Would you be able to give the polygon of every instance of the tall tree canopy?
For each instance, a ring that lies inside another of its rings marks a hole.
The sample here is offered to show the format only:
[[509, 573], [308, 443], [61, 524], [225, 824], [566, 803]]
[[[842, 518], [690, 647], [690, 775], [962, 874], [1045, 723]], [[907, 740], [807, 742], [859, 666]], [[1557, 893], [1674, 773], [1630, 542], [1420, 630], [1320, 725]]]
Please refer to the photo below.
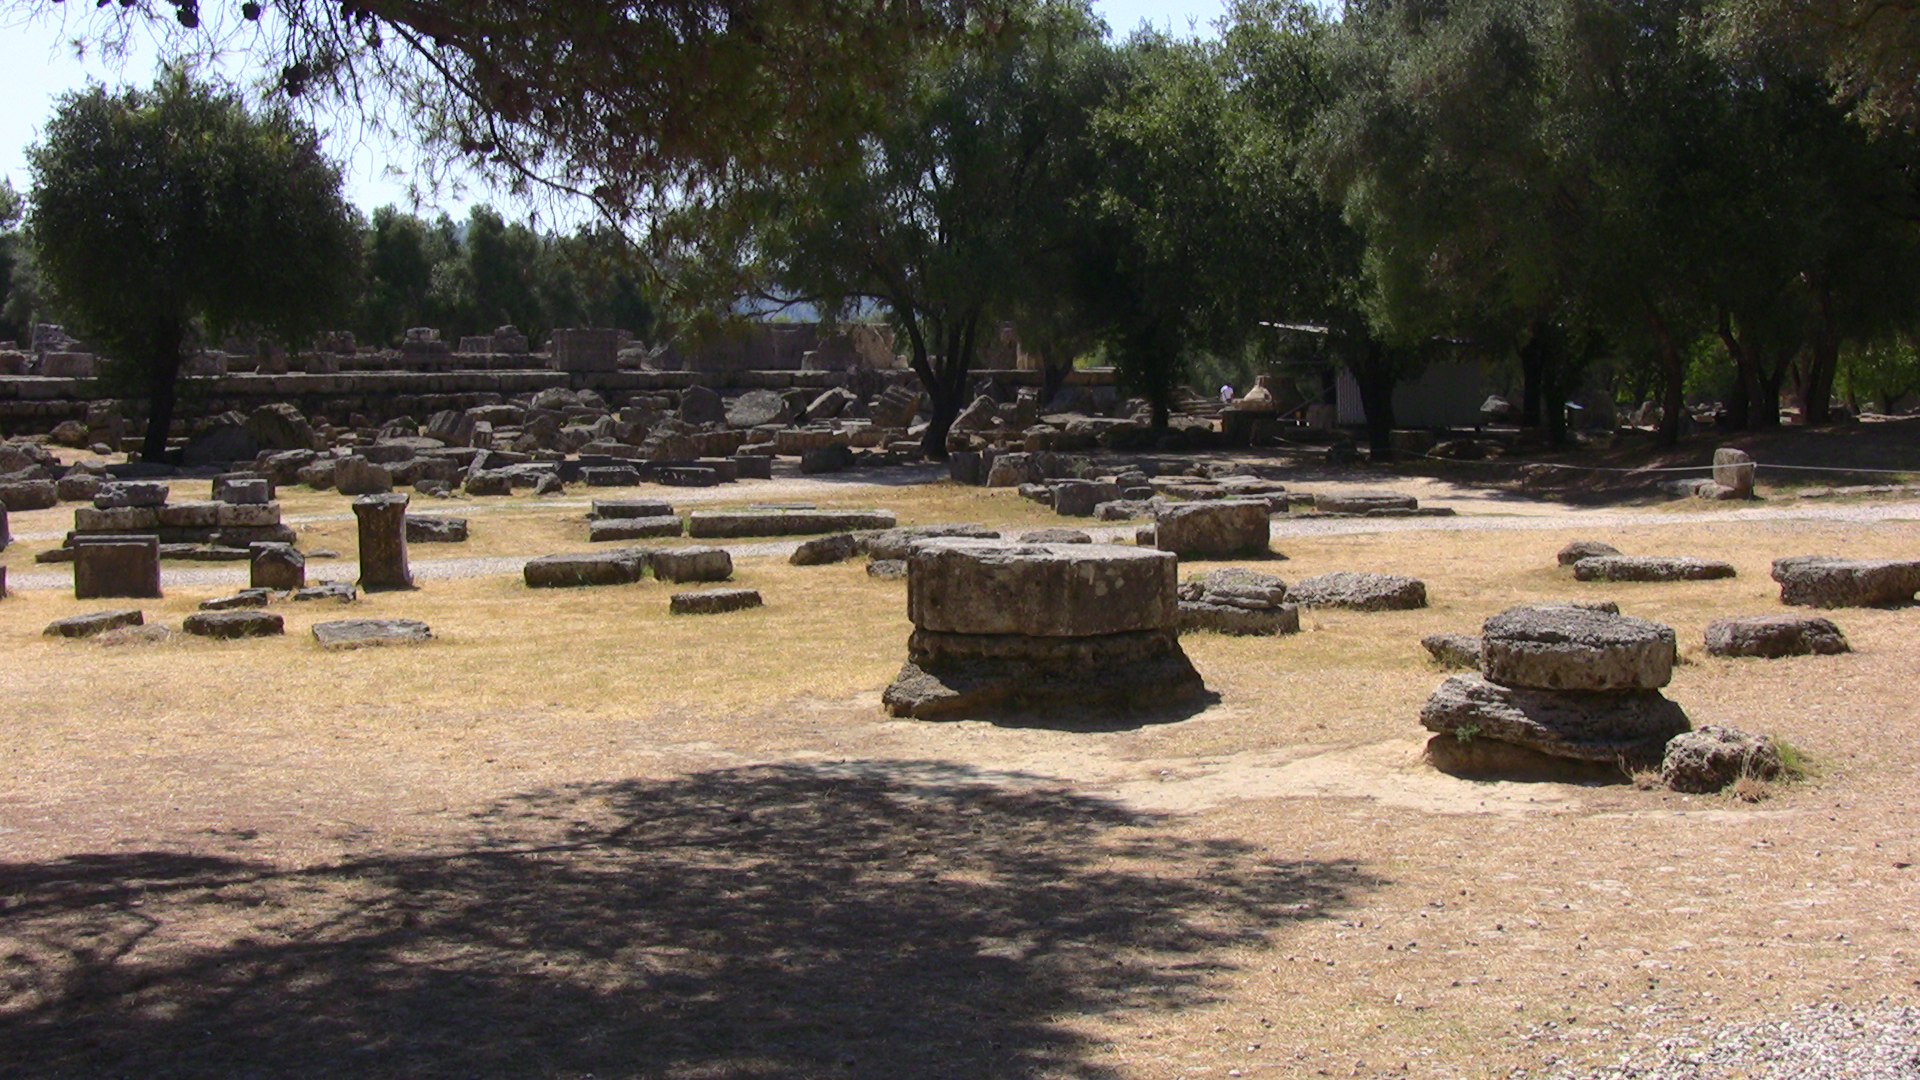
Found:
[[30, 227], [40, 272], [64, 313], [113, 360], [110, 371], [136, 386], [148, 399], [149, 415], [143, 455], [157, 462], [165, 453], [180, 367], [197, 340], [255, 328], [297, 342], [345, 314], [358, 289], [358, 222], [340, 195], [340, 170], [321, 155], [314, 132], [279, 111], [253, 114], [231, 93], [195, 82], [184, 69], [166, 73], [152, 89], [110, 93], [100, 88], [63, 96], [41, 143], [31, 149]]
[[[172, 45], [243, 56], [287, 93], [339, 100], [394, 100], [415, 123], [415, 136], [508, 178], [543, 181], [589, 196], [611, 214], [624, 215], [691, 187], [744, 170], [806, 167], [828, 157], [886, 113], [926, 47], [959, 40], [992, 41], [1008, 31], [1015, 7], [1000, 0], [928, 0], [880, 4], [862, 0], [363, 0], [121, 0], [80, 27], [84, 38], [110, 38], [143, 16], [172, 27]], [[0, 0], [13, 10], [54, 10], [58, 0]]]
[[702, 283], [705, 294], [727, 301], [745, 289], [802, 301], [839, 316], [881, 305], [896, 323], [932, 405], [932, 422], [923, 440], [929, 456], [945, 457], [947, 432], [964, 403], [974, 355], [1030, 282], [1029, 248], [1044, 241], [1034, 223], [1058, 209], [1060, 173], [1078, 139], [1100, 82], [1098, 26], [1077, 3], [1048, 3], [1034, 10], [1022, 32], [928, 56], [883, 123], [856, 144], [857, 153], [827, 168], [735, 177], [714, 196], [684, 209], [668, 239], [677, 245], [671, 262], [693, 283], [700, 268], [718, 271], [720, 277]]

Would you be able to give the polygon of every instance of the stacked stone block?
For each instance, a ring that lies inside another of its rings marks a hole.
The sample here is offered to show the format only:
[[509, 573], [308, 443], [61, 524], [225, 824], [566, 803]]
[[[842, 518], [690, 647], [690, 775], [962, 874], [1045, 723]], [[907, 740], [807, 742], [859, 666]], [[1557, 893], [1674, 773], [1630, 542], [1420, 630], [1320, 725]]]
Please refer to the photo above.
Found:
[[1668, 740], [1691, 727], [1683, 710], [1659, 692], [1670, 681], [1676, 638], [1670, 627], [1589, 608], [1569, 606], [1515, 607], [1484, 624], [1480, 654], [1481, 674], [1449, 677], [1433, 694], [1421, 711], [1421, 724], [1437, 734], [1428, 744], [1429, 759], [1445, 771], [1466, 775], [1495, 775], [1522, 772], [1567, 776], [1613, 773], [1658, 763]]

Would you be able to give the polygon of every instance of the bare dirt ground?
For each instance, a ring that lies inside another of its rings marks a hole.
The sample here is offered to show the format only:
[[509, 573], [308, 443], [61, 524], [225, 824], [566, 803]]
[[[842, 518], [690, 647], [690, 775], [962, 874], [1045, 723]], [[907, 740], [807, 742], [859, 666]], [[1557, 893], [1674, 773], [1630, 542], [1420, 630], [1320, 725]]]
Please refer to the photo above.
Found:
[[[1570, 506], [1448, 479], [1301, 472], [1300, 487], [1386, 486], [1459, 507], [1459, 519], [1275, 524], [1276, 572], [1289, 579], [1339, 569], [1394, 571], [1426, 579], [1433, 606], [1405, 613], [1313, 612], [1293, 638], [1187, 637], [1187, 649], [1220, 702], [1194, 714], [1063, 730], [1008, 721], [934, 724], [886, 719], [877, 698], [905, 655], [903, 585], [869, 579], [859, 565], [791, 568], [775, 546], [739, 551], [736, 578], [766, 595], [766, 608], [707, 620], [668, 617], [665, 586], [530, 593], [512, 570], [529, 555], [586, 548], [583, 503], [419, 504], [472, 517], [471, 549], [415, 547], [425, 588], [320, 610], [284, 603], [285, 639], [106, 646], [41, 638], [47, 621], [116, 604], [74, 602], [63, 570], [30, 562], [64, 528], [63, 510], [16, 514], [0, 636], [0, 1076], [509, 1076], [790, 1077], [1583, 1076], [1720, 1031], [1748, 1031], [1795, 1016], [1886, 1016], [1920, 997], [1914, 926], [1920, 907], [1916, 610], [1836, 612], [1855, 653], [1772, 662], [1713, 660], [1699, 644], [1711, 618], [1779, 609], [1771, 558], [1813, 552], [1905, 558], [1920, 545], [1920, 505], [1892, 502]], [[1599, 596], [1677, 628], [1686, 658], [1669, 692], [1695, 719], [1772, 733], [1805, 751], [1817, 773], [1756, 803], [1609, 786], [1464, 782], [1422, 765], [1418, 705], [1441, 678], [1417, 643], [1524, 601]], [[1007, 492], [849, 480], [742, 485], [730, 499], [885, 505], [909, 522], [977, 520], [1016, 529], [1062, 521]], [[1665, 585], [1585, 585], [1553, 565], [1553, 552], [1572, 538], [1734, 561], [1737, 579]], [[352, 615], [425, 618], [438, 638], [424, 647], [327, 655], [306, 634], [313, 622]], [[338, 550], [309, 576], [353, 577], [353, 531], [340, 496], [284, 492], [306, 547]], [[137, 605], [169, 626], [227, 586], [228, 568], [168, 564], [168, 598]], [[1735, 1063], [1687, 1076], [1801, 1075]]]

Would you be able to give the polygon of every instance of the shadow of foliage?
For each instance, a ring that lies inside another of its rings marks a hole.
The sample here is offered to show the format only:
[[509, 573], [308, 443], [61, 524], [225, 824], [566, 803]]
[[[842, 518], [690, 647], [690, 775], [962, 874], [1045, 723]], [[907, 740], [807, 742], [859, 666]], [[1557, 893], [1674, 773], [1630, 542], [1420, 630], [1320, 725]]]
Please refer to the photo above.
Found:
[[1087, 1044], [1059, 1021], [1080, 1015], [1183, 1008], [1209, 1000], [1228, 951], [1291, 921], [1324, 917], [1379, 883], [1350, 864], [1263, 860], [1242, 843], [1173, 836], [1164, 820], [1023, 777], [928, 761], [736, 768], [663, 781], [625, 781], [527, 793], [477, 814], [472, 840], [451, 850], [371, 857], [293, 870], [242, 860], [151, 852], [0, 866], [0, 1074], [20, 1076], [611, 1076], [1100, 1077]]

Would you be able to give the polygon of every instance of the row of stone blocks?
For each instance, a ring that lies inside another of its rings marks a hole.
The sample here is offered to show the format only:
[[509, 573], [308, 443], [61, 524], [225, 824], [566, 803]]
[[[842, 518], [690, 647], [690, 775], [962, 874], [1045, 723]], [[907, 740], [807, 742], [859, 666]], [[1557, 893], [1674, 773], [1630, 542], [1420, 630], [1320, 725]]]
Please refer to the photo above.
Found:
[[523, 566], [523, 579], [529, 588], [559, 588], [621, 585], [638, 583], [651, 571], [658, 580], [666, 582], [712, 582], [729, 580], [733, 570], [731, 556], [723, 548], [687, 547], [672, 549], [627, 548], [619, 551], [545, 556], [531, 560]]
[[[153, 534], [112, 534], [72, 537], [75, 598], [156, 598], [162, 596], [160, 567], [161, 537]], [[411, 589], [413, 584], [408, 558], [406, 509], [410, 499], [404, 495], [365, 496], [354, 503], [358, 531], [361, 587], [368, 590]], [[285, 591], [304, 587], [305, 559], [289, 542], [260, 542], [250, 546], [251, 587]]]

